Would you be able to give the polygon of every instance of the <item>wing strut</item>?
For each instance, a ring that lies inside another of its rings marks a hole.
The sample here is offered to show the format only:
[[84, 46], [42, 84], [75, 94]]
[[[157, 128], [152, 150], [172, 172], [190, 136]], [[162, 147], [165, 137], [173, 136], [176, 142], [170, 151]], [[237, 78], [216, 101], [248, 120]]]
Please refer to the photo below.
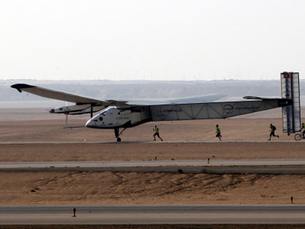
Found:
[[66, 128], [68, 128], [68, 114], [66, 114]]

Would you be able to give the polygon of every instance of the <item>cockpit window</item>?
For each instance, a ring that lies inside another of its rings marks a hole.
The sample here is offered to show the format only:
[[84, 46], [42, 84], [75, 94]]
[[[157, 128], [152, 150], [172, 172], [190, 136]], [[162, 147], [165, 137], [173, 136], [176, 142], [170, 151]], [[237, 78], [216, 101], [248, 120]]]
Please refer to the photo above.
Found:
[[106, 116], [107, 112], [103, 112], [102, 115], [105, 116]]

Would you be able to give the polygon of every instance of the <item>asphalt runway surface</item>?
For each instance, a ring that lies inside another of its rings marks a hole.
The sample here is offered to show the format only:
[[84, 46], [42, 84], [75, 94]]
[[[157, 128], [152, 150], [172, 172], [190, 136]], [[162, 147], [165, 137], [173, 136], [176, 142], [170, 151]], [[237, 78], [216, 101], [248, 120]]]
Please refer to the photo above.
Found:
[[215, 160], [212, 159], [208, 160], [185, 160], [177, 161], [179, 160], [163, 161], [159, 160], [145, 161], [88, 161], [62, 162], [0, 162], [0, 171], [99, 171], [122, 172], [169, 172], [192, 173], [253, 173], [276, 174], [305, 174], [305, 159], [273, 159], [239, 160]]
[[50, 162], [0, 162], [0, 168], [24, 168], [28, 167], [39, 168], [54, 166], [55, 167], [140, 167], [147, 167], [170, 166], [233, 166], [305, 166], [305, 159], [255, 159], [247, 160], [243, 159], [239, 160], [215, 160], [211, 158], [210, 160], [157, 160], [145, 161], [82, 161]]
[[[69, 225], [84, 224], [82, 225], [107, 224], [200, 224], [305, 224], [305, 205], [294, 205], [289, 205], [128, 205], [88, 206], [0, 206], [0, 221], [2, 225], [44, 225], [48, 224]], [[76, 209], [75, 218], [73, 212], [74, 207]]]

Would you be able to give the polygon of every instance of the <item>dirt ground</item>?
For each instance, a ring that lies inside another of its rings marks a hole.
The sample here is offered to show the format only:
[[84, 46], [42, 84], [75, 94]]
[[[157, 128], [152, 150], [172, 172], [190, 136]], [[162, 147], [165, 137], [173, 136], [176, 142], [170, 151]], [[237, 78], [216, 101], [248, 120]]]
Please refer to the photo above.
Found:
[[209, 225], [191, 225], [185, 224], [187, 225], [55, 225], [57, 226], [48, 225], [18, 226], [19, 225], [9, 226], [1, 226], [0, 224], [0, 229], [303, 229], [305, 225], [278, 225], [280, 224], [273, 225], [267, 224], [269, 225], [258, 225], [248, 224], [244, 225], [236, 224], [225, 225], [227, 224]]
[[213, 225], [191, 225], [185, 224], [187, 225], [71, 225], [73, 226], [61, 225], [51, 226], [45, 225], [23, 226], [1, 226], [0, 224], [0, 229], [57, 229], [303, 229], [305, 225], [269, 225], [271, 224], [265, 225], [257, 225], [249, 224], [245, 225], [235, 224], [227, 225], [223, 224]]
[[43, 205], [58, 204], [135, 204], [290, 204], [290, 198], [293, 196], [295, 204], [305, 204], [304, 188], [305, 186], [305, 176], [301, 175], [267, 175], [245, 174], [226, 174], [222, 175], [216, 174], [184, 174], [162, 173], [141, 173], [129, 172], [131, 173], [111, 172], [0, 172], [0, 182], [1, 188], [0, 192], [1, 198], [0, 205], [6, 205], [23, 204], [27, 205], [34, 204]]
[[[269, 127], [271, 123], [277, 127], [276, 134], [280, 135], [279, 139], [272, 139], [272, 141], [284, 140], [293, 141], [293, 135], [282, 134], [282, 122], [280, 110], [275, 109], [275, 111], [270, 111], [260, 112], [257, 118], [252, 114], [241, 117], [243, 118], [233, 118], [222, 120], [202, 120], [184, 121], [150, 122], [131, 128], [126, 129], [121, 137], [123, 142], [145, 142], [153, 140], [153, 129], [154, 125], [158, 125], [160, 129], [160, 134], [164, 141], [219, 141], [215, 136], [215, 125], [218, 124], [222, 132], [224, 142], [233, 141], [262, 141], [267, 142], [269, 135]], [[68, 126], [73, 128], [65, 128], [66, 122], [64, 115], [48, 114], [43, 110], [38, 113], [28, 113], [23, 110], [5, 109], [6, 112], [0, 110], [0, 142], [100, 142], [110, 142], [112, 143], [116, 141], [113, 130], [90, 129], [84, 127], [89, 116], [78, 116], [69, 117]], [[50, 116], [58, 119], [41, 120], [41, 118]], [[269, 118], [274, 116], [278, 118]], [[83, 119], [75, 119], [79, 117]]]
[[[25, 111], [23, 116], [15, 111], [7, 109], [0, 118], [0, 162], [23, 161], [110, 161], [151, 160], [156, 157], [160, 160], [189, 160], [213, 158], [218, 159], [260, 159], [283, 158], [305, 158], [304, 143], [294, 141], [292, 136], [281, 133], [282, 125], [278, 111], [271, 113], [266, 112], [254, 117], [250, 115], [239, 118], [233, 118], [225, 120], [206, 120], [148, 123], [126, 130], [122, 137], [123, 143], [115, 142], [113, 130], [99, 130], [84, 128], [85, 118], [69, 120], [69, 125], [76, 128], [65, 128], [65, 118], [42, 120], [43, 114], [29, 114]], [[204, 174], [138, 173], [84, 172], [2, 172], [0, 174], [0, 183], [1, 205], [34, 204], [178, 204], [290, 204], [290, 199], [293, 195], [295, 204], [305, 204], [304, 188], [305, 184], [305, 177], [301, 175], [261, 175], [239, 174], [228, 175]], [[164, 142], [152, 143], [153, 127], [156, 123], [159, 127]], [[275, 138], [268, 142], [270, 122], [275, 125], [280, 138]], [[222, 143], [215, 137], [215, 127], [216, 123], [220, 125], [223, 136]], [[24, 117], [14, 121], [16, 116]]]

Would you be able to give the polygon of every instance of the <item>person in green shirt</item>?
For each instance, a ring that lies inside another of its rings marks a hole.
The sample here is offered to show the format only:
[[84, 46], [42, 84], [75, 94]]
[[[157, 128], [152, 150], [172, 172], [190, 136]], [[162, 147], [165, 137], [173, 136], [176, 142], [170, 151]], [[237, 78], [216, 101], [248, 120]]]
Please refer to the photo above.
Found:
[[216, 138], [217, 136], [220, 140], [221, 142], [222, 140], [222, 138], [221, 131], [218, 124], [216, 126]]
[[303, 130], [302, 134], [304, 139], [305, 137], [305, 124], [303, 122], [301, 128], [300, 132]]
[[270, 125], [270, 136], [268, 140], [269, 141], [270, 141], [272, 136], [279, 138], [279, 135], [275, 135], [275, 133], [276, 127], [271, 124]]
[[156, 136], [162, 141], [164, 140], [160, 137], [159, 133], [159, 129], [156, 124], [155, 127], [153, 129], [154, 133], [155, 132], [153, 136], [154, 137], [154, 141], [156, 141]]

